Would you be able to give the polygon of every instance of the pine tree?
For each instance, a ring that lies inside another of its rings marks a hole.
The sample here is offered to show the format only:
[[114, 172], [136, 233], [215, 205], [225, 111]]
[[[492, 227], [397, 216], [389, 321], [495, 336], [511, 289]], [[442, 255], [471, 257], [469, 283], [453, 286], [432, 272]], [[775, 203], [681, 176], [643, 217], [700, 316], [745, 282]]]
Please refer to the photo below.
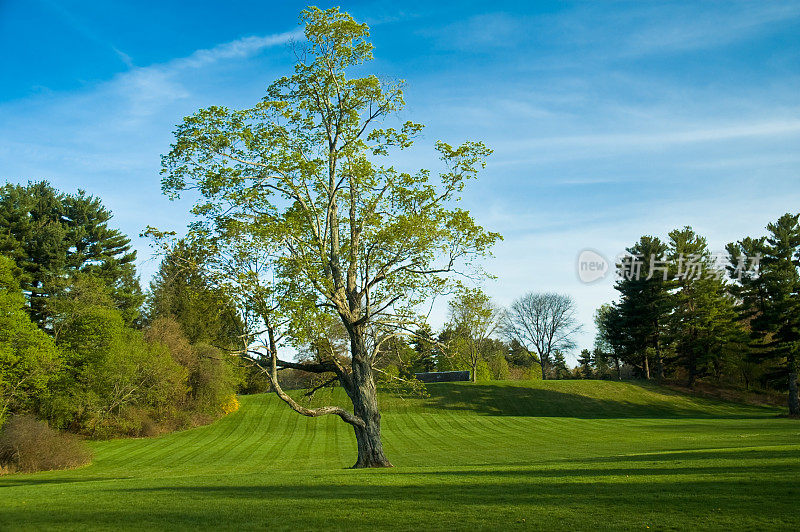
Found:
[[597, 330], [597, 334], [595, 340], [595, 352], [604, 354], [603, 360], [610, 360], [613, 362], [616, 379], [621, 381], [621, 362], [626, 352], [626, 350], [631, 343], [628, 338], [627, 331], [622, 326], [622, 318], [617, 304], [605, 304], [600, 306], [595, 313], [594, 320]]
[[563, 379], [568, 378], [570, 373], [566, 363], [565, 355], [560, 351], [555, 351], [553, 358], [553, 364], [552, 368], [553, 372], [553, 377], [556, 379]]
[[416, 331], [414, 336], [411, 341], [412, 346], [417, 355], [413, 365], [414, 372], [429, 372], [434, 371], [436, 363], [434, 353], [435, 339], [431, 327], [426, 323]]
[[583, 378], [585, 379], [589, 379], [593, 378], [593, 368], [594, 362], [592, 354], [588, 349], [583, 349], [580, 354], [578, 361], [580, 370]]
[[[730, 264], [728, 270], [736, 283], [732, 289], [740, 301], [741, 317], [751, 328], [753, 354], [764, 362], [774, 364], [773, 376], [787, 383], [789, 411], [791, 415], [800, 415], [800, 398], [798, 394], [798, 366], [800, 359], [800, 232], [799, 215], [785, 214], [777, 221], [767, 226], [768, 236], [760, 239], [747, 238], [727, 246]], [[759, 270], [743, 268], [743, 258], [752, 258], [760, 256]]]
[[630, 256], [622, 265], [622, 277], [615, 285], [616, 290], [620, 292], [620, 302], [615, 306], [616, 316], [620, 321], [618, 330], [625, 332], [617, 337], [625, 362], [639, 366], [644, 377], [650, 380], [653, 361], [659, 378], [663, 378], [663, 347], [666, 318], [669, 313], [669, 285], [665, 278], [667, 274], [664, 255], [668, 247], [656, 237], [643, 236], [635, 245], [626, 249]]
[[672, 312], [669, 318], [670, 330], [669, 336], [674, 345], [676, 355], [675, 362], [687, 372], [688, 386], [693, 386], [696, 379], [712, 372], [719, 378], [727, 356], [743, 339], [743, 331], [737, 323], [733, 300], [728, 293], [722, 277], [717, 270], [705, 239], [696, 234], [689, 226], [669, 233], [669, 257], [673, 281]]
[[118, 230], [108, 227], [112, 215], [98, 199], [79, 190], [77, 194], [63, 194], [44, 181], [25, 185], [7, 184], [0, 189], [0, 252], [12, 259], [20, 270], [20, 286], [27, 296], [28, 308], [32, 318], [39, 326], [49, 330], [52, 326], [52, 315], [48, 304], [56, 294], [69, 290], [73, 277], [79, 274], [95, 276], [108, 287], [118, 309], [128, 323], [133, 323], [138, 317], [139, 308], [143, 300], [134, 265], [136, 254], [131, 248], [130, 240]]
[[183, 241], [179, 241], [164, 258], [157, 273], [151, 283], [146, 306], [146, 318], [149, 323], [159, 318], [173, 317], [180, 325], [183, 332], [192, 344], [204, 342], [226, 349], [238, 348], [239, 338], [244, 332], [244, 327], [235, 305], [223, 291], [215, 287], [205, 272], [203, 252]]

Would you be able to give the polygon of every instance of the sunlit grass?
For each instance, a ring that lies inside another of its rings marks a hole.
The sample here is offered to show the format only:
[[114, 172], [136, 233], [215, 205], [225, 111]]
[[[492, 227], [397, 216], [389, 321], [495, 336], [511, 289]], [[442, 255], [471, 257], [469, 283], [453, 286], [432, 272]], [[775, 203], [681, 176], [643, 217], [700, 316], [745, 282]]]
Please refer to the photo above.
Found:
[[[336, 418], [306, 419], [295, 414], [272, 396], [241, 397], [242, 409], [212, 425], [155, 439], [121, 440], [94, 443], [94, 464], [79, 470], [0, 477], [0, 528], [87, 527], [120, 529], [191, 527], [238, 528], [395, 528], [408, 529], [499, 528], [521, 526], [560, 528], [797, 528], [800, 491], [800, 421], [777, 417], [782, 411], [697, 398], [648, 385], [590, 381], [555, 381], [551, 382], [431, 385], [429, 399], [382, 396], [385, 447], [396, 468], [385, 470], [348, 470], [355, 459], [355, 440], [349, 427]], [[323, 390], [317, 401], [347, 403], [340, 390]]]

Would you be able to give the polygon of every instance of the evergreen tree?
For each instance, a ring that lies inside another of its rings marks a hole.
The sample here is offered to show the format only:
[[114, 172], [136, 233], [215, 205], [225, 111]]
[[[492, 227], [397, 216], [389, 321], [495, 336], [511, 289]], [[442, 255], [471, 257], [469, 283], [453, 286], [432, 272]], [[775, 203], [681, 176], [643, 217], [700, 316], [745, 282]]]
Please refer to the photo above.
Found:
[[603, 379], [608, 379], [611, 375], [611, 368], [609, 359], [612, 358], [599, 347], [595, 347], [592, 352], [592, 359], [594, 363], [596, 378]]
[[582, 378], [587, 379], [591, 379], [593, 376], [593, 369], [594, 361], [592, 353], [587, 349], [583, 349], [580, 354], [578, 359], [579, 367], [581, 374]]
[[112, 215], [96, 197], [90, 196], [80, 189], [77, 194], [63, 194], [44, 181], [25, 185], [7, 184], [0, 189], [0, 252], [12, 259], [21, 271], [20, 286], [27, 296], [29, 311], [33, 320], [41, 327], [48, 329], [52, 327], [49, 305], [51, 298], [60, 292], [68, 291], [73, 277], [77, 274], [96, 276], [108, 287], [117, 308], [127, 323], [133, 323], [138, 317], [139, 308], [143, 300], [134, 265], [136, 254], [131, 248], [129, 238], [108, 225]]
[[594, 321], [598, 331], [595, 340], [595, 351], [606, 354], [606, 360], [609, 359], [613, 362], [617, 380], [621, 380], [621, 362], [626, 356], [626, 350], [631, 344], [629, 337], [623, 326], [623, 320], [618, 307], [616, 304], [603, 304], [595, 313]]
[[726, 358], [742, 340], [743, 331], [737, 323], [733, 302], [721, 277], [717, 271], [705, 239], [696, 234], [689, 226], [669, 233], [669, 259], [673, 281], [672, 312], [669, 317], [670, 331], [669, 336], [673, 343], [676, 355], [675, 362], [687, 372], [688, 386], [693, 386], [696, 379], [712, 372], [719, 377]]
[[625, 332], [616, 338], [621, 343], [622, 353], [627, 362], [639, 366], [645, 379], [651, 379], [651, 366], [654, 362], [659, 379], [663, 377], [663, 348], [665, 327], [670, 308], [668, 273], [664, 255], [668, 247], [657, 238], [650, 236], [643, 236], [635, 245], [627, 249], [629, 255], [620, 266], [621, 278], [615, 285], [616, 290], [620, 292], [620, 300], [616, 307], [616, 317], [620, 320], [617, 330]]
[[204, 342], [226, 349], [239, 347], [240, 337], [244, 332], [244, 325], [232, 300], [225, 292], [217, 288], [207, 274], [204, 265], [205, 253], [183, 241], [178, 241], [164, 258], [156, 275], [151, 283], [147, 298], [146, 315], [148, 322], [152, 322], [159, 318], [173, 317], [180, 325], [183, 332], [192, 344]]
[[[788, 390], [788, 406], [791, 415], [800, 415], [800, 398], [798, 394], [798, 366], [800, 359], [800, 232], [799, 215], [786, 214], [767, 226], [768, 236], [760, 239], [747, 238], [727, 246], [730, 264], [728, 270], [736, 283], [732, 289], [741, 303], [741, 316], [751, 329], [753, 354], [764, 362], [773, 364], [772, 376], [786, 383]], [[761, 256], [758, 270], [744, 267], [744, 261]]]
[[435, 357], [434, 355], [435, 341], [432, 330], [429, 324], [426, 323], [416, 331], [414, 336], [411, 341], [411, 344], [416, 353], [416, 357], [413, 368], [415, 372], [430, 372], [435, 370]]
[[553, 355], [553, 364], [552, 366], [553, 378], [558, 379], [562, 379], [569, 378], [570, 374], [569, 368], [567, 366], [565, 356], [560, 350], [556, 350]]

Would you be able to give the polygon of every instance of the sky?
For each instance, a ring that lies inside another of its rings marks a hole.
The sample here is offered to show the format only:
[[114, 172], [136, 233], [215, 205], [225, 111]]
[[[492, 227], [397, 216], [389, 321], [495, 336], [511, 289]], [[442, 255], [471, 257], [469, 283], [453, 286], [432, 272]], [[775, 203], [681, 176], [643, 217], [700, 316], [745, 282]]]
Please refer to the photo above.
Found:
[[[370, 26], [375, 58], [367, 68], [385, 78], [405, 80], [406, 107], [395, 120], [422, 122], [427, 126], [415, 149], [401, 161], [407, 168], [436, 167], [434, 141], [481, 140], [494, 150], [485, 171], [467, 189], [463, 200], [480, 224], [505, 236], [485, 266], [497, 278], [482, 285], [498, 305], [505, 306], [527, 292], [557, 291], [574, 297], [583, 327], [577, 345], [591, 348], [595, 331], [592, 320], [596, 307], [615, 298], [611, 275], [592, 284], [581, 283], [576, 272], [576, 256], [586, 248], [613, 258], [646, 233], [664, 238], [669, 230], [689, 225], [707, 238], [713, 251], [745, 236], [763, 234], [765, 224], [800, 206], [800, 2], [410, 2], [364, 1], [316, 4], [324, 9], [335, 4]], [[0, 178], [16, 183], [45, 179], [63, 191], [85, 190], [100, 197], [114, 215], [113, 223], [132, 238], [144, 287], [158, 265], [146, 240], [137, 236], [148, 225], [180, 232], [189, 220], [187, 201], [170, 202], [160, 191], [160, 156], [169, 151], [175, 126], [187, 115], [212, 104], [244, 109], [258, 101], [271, 81], [290, 72], [293, 60], [286, 43], [301, 36], [297, 18], [305, 3], [230, 0], [225, 2], [0, 0]], [[436, 328], [446, 320], [446, 304], [438, 303], [430, 318]]]

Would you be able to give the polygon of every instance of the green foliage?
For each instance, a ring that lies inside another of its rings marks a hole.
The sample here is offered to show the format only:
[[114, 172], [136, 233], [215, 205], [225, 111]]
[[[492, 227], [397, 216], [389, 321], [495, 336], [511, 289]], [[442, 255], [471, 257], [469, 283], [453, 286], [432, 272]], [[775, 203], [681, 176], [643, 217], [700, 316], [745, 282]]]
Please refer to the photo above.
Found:
[[493, 380], [508, 380], [510, 377], [510, 371], [508, 363], [506, 359], [503, 355], [502, 351], [495, 351], [494, 355], [487, 358], [487, 363]]
[[48, 386], [61, 367], [61, 356], [53, 340], [34, 324], [25, 310], [25, 300], [14, 275], [15, 269], [13, 263], [5, 257], [0, 256], [0, 426], [8, 412], [19, 412], [38, 408], [42, 397], [48, 391]]
[[174, 409], [186, 392], [186, 370], [174, 361], [168, 349], [162, 345], [148, 343], [140, 332], [126, 327], [119, 311], [109, 307], [88, 306], [61, 326], [58, 342], [66, 361], [65, 373], [55, 385], [44, 413], [56, 425], [90, 433], [96, 436], [109, 436], [123, 431], [136, 433], [139, 428], [131, 429], [120, 424], [126, 409], [135, 406], [149, 408], [154, 417], [166, 415]]
[[571, 377], [571, 374], [567, 366], [566, 361], [564, 354], [560, 351], [556, 351], [553, 357], [553, 361], [552, 370], [553, 378], [558, 379], [566, 379]]
[[587, 349], [583, 349], [580, 354], [578, 359], [580, 374], [581, 378], [588, 379], [593, 378], [594, 374], [593, 368], [595, 361], [591, 352]]
[[207, 343], [226, 349], [238, 349], [241, 343], [240, 337], [244, 332], [244, 326], [232, 298], [216, 285], [206, 272], [207, 267], [204, 261], [204, 252], [184, 241], [179, 241], [166, 254], [151, 284], [147, 299], [146, 321], [153, 322], [161, 318], [176, 319], [190, 344]]
[[[191, 211], [198, 217], [189, 236], [209, 255], [209, 268], [236, 298], [237, 309], [254, 331], [264, 330], [263, 351], [277, 358], [276, 350], [290, 343], [297, 348], [319, 341], [327, 329], [326, 318], [339, 319], [349, 339], [351, 375], [367, 382], [351, 389], [351, 397], [371, 388], [373, 356], [367, 349], [368, 340], [376, 345], [399, 330], [413, 330], [420, 321], [417, 310], [420, 303], [456, 284], [449, 274], [457, 267], [481, 275], [476, 258], [487, 254], [500, 235], [484, 230], [457, 204], [466, 181], [477, 176], [491, 151], [478, 141], [455, 146], [440, 141], [434, 144], [441, 161], [439, 172], [397, 170], [390, 158], [413, 144], [423, 127], [408, 120], [397, 127], [384, 127], [404, 108], [402, 82], [386, 82], [374, 75], [355, 77], [373, 57], [368, 28], [337, 8], [322, 10], [311, 6], [301, 14], [306, 40], [297, 46], [294, 72], [271, 83], [263, 100], [248, 109], [236, 110], [216, 106], [202, 109], [179, 124], [171, 151], [163, 159], [162, 190], [172, 198], [191, 188], [201, 195]], [[322, 361], [331, 366], [338, 355], [331, 349]]]
[[22, 290], [27, 294], [32, 318], [41, 327], [50, 329], [52, 316], [50, 302], [55, 295], [70, 288], [66, 280], [77, 274], [84, 274], [95, 278], [104, 284], [126, 323], [132, 323], [138, 318], [139, 308], [143, 300], [134, 265], [136, 254], [131, 248], [129, 238], [108, 226], [112, 216], [99, 199], [79, 190], [77, 194], [65, 194], [56, 190], [46, 182], [37, 182], [26, 186], [7, 184], [0, 189], [0, 252], [13, 260], [20, 271], [19, 279]]
[[449, 322], [446, 327], [453, 331], [453, 337], [448, 346], [448, 355], [456, 360], [458, 364], [471, 371], [473, 382], [480, 380], [487, 380], [491, 378], [491, 372], [486, 360], [498, 354], [491, 352], [495, 346], [491, 343], [490, 337], [496, 330], [499, 318], [499, 312], [490, 299], [481, 289], [461, 288], [449, 304]]
[[415, 334], [412, 338], [411, 343], [416, 355], [412, 368], [413, 372], [429, 372], [434, 371], [436, 364], [436, 347], [435, 345], [436, 341], [434, 337], [433, 332], [429, 324], [424, 323], [423, 326], [416, 330]]
[[[657, 261], [662, 260], [668, 248], [659, 238], [651, 236], [643, 236], [637, 243], [627, 249], [629, 256], [623, 267], [623, 277], [614, 285], [620, 296], [619, 302], [615, 304], [611, 313], [604, 317], [607, 330], [613, 337], [608, 340], [614, 344], [616, 354], [626, 363], [637, 367], [640, 375], [649, 379], [651, 375], [651, 365], [655, 362], [660, 370], [662, 363], [660, 359], [667, 319], [670, 309], [669, 285], [662, 272], [657, 270]], [[652, 348], [657, 360], [653, 360], [648, 354], [647, 348]]]
[[[800, 396], [798, 392], [798, 366], [800, 362], [800, 221], [800, 215], [786, 214], [767, 226], [768, 235], [760, 239], [747, 238], [727, 246], [730, 264], [728, 269], [736, 283], [732, 289], [741, 303], [739, 309], [743, 318], [750, 328], [752, 340], [752, 356], [763, 363], [772, 365], [764, 373], [764, 377], [774, 383], [785, 383], [789, 391], [789, 407], [791, 415], [800, 415]], [[744, 257], [760, 257], [760, 263], [756, 272], [742, 262]]]
[[738, 323], [733, 301], [722, 278], [717, 272], [705, 239], [696, 234], [690, 227], [668, 233], [670, 240], [668, 257], [675, 270], [684, 262], [690, 261], [693, 271], [680, 276], [680, 272], [676, 271], [671, 303], [671, 313], [669, 317], [669, 337], [676, 354], [675, 362], [687, 372], [689, 386], [693, 385], [696, 378], [715, 373], [718, 380], [723, 367], [731, 354], [739, 351], [745, 347], [744, 331]]

